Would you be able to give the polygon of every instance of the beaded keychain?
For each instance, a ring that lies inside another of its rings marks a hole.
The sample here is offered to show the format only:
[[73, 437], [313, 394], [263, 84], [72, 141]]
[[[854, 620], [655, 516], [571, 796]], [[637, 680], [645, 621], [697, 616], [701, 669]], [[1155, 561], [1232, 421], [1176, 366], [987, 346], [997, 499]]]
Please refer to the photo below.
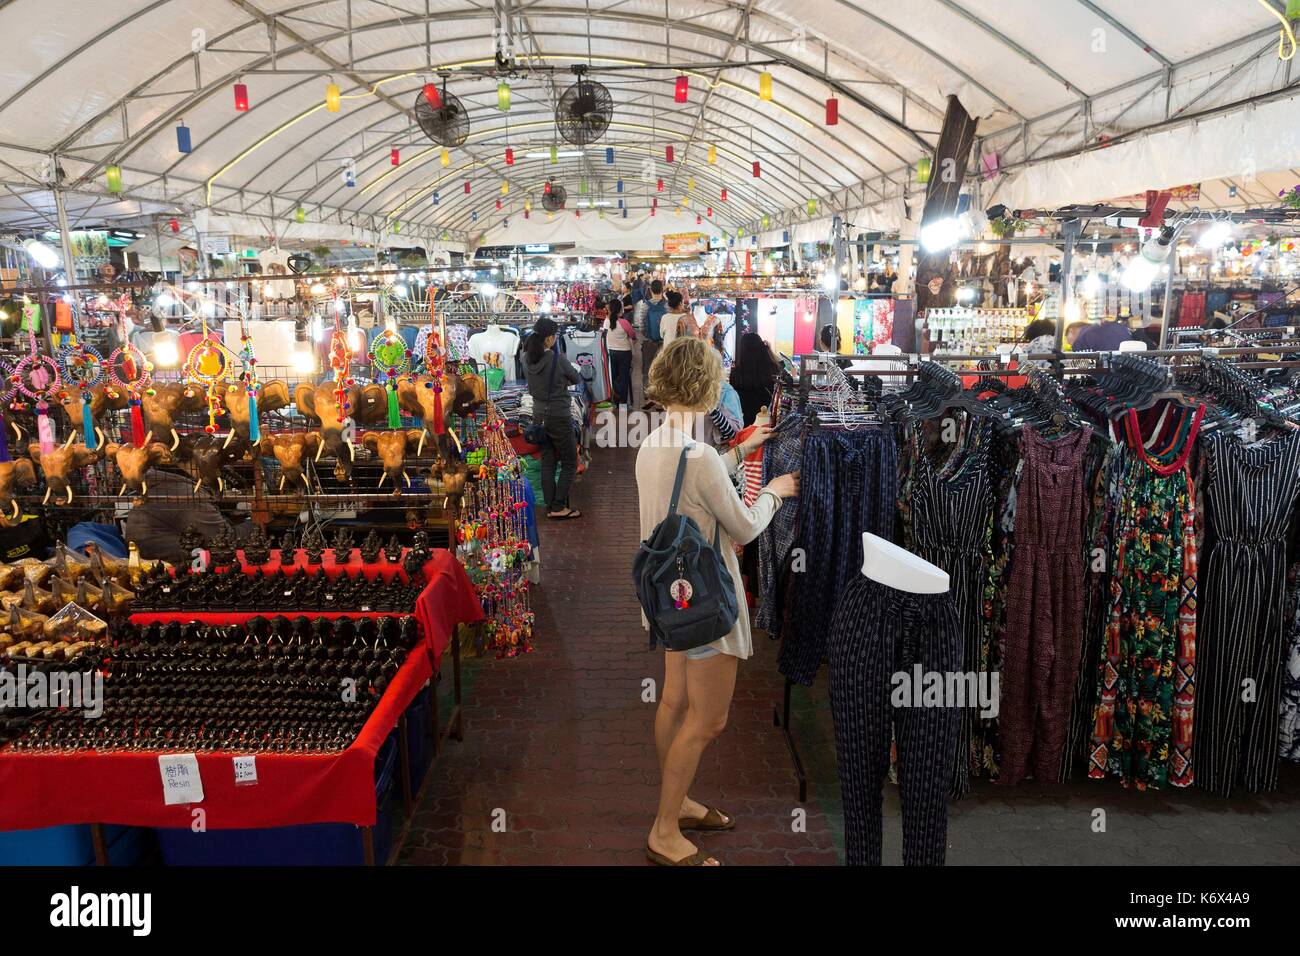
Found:
[[[203, 337], [190, 351], [182, 372], [190, 380], [205, 386], [210, 421], [205, 427], [205, 433], [214, 434], [216, 430], [216, 418], [222, 411], [223, 382], [234, 378], [234, 364], [239, 358], [226, 347], [223, 342], [211, 336], [205, 319], [202, 324]], [[250, 401], [250, 409], [256, 405], [255, 401]], [[250, 414], [250, 438], [252, 433]]]
[[[241, 364], [241, 369], [238, 379], [245, 387], [249, 409], [249, 441], [255, 445], [260, 441], [260, 425], [258, 407], [258, 398], [260, 391], [260, 382], [256, 370], [257, 360], [254, 353], [253, 340], [247, 329], [241, 315], [240, 323], [241, 339], [241, 347], [237, 357]], [[227, 446], [234, 435], [233, 428], [226, 440]]]
[[373, 341], [368, 352], [376, 380], [383, 374], [388, 395], [388, 428], [401, 428], [400, 411], [397, 388], [397, 383], [400, 376], [409, 370], [412, 353], [399, 333], [390, 328], [385, 328]]
[[[29, 352], [14, 368], [12, 380], [17, 391], [35, 402], [37, 411], [38, 437], [41, 454], [46, 455], [54, 451], [54, 429], [48, 415], [48, 398], [57, 393], [61, 385], [59, 365], [51, 358], [39, 353], [33, 324], [28, 324]], [[28, 321], [25, 313], [24, 322]]]

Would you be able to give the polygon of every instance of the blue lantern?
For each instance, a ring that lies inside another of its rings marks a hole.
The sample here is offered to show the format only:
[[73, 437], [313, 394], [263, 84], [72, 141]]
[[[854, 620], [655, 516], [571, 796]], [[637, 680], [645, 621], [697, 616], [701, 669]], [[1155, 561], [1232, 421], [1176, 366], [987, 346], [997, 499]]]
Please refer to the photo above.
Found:
[[607, 147], [605, 151], [605, 161], [607, 165], [614, 165], [614, 149], [611, 147]]
[[623, 182], [620, 177], [616, 183], [616, 192], [620, 194], [624, 192], [623, 186]]
[[179, 152], [186, 155], [192, 151], [191, 130], [182, 123], [176, 127], [177, 147]]
[[432, 195], [432, 203], [435, 207], [440, 204], [440, 193], [435, 190]]

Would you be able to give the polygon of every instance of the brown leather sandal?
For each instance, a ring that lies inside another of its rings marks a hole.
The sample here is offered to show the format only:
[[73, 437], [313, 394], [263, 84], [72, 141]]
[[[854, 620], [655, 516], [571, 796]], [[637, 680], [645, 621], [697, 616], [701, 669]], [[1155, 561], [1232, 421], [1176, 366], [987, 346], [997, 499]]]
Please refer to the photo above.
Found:
[[736, 820], [718, 809], [709, 807], [704, 817], [695, 819], [679, 818], [679, 829], [683, 831], [691, 830], [702, 831], [724, 831], [733, 829], [736, 824]]
[[680, 860], [675, 861], [652, 850], [647, 843], [646, 850], [646, 855], [649, 862], [662, 866], [704, 866], [710, 859], [717, 860], [712, 855], [702, 850]]

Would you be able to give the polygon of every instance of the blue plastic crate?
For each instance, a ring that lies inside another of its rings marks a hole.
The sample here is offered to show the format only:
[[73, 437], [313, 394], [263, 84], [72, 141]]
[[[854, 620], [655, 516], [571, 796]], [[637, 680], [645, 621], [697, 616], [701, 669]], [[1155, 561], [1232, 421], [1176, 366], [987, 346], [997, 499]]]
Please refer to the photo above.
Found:
[[[246, 829], [217, 829], [199, 833], [186, 829], [156, 829], [164, 863], [173, 866], [357, 866], [365, 864], [359, 827], [348, 824], [305, 824], [285, 827]], [[377, 821], [373, 830], [375, 863], [381, 865], [386, 862], [392, 846], [397, 766], [397, 736], [395, 731], [382, 747], [376, 760], [376, 797], [378, 806]]]
[[[96, 863], [90, 825], [66, 825], [38, 829], [0, 832], [0, 866], [87, 866]], [[115, 826], [105, 826], [105, 840], [110, 864], [117, 866], [135, 865], [145, 860], [153, 849], [152, 833], [146, 828]]]

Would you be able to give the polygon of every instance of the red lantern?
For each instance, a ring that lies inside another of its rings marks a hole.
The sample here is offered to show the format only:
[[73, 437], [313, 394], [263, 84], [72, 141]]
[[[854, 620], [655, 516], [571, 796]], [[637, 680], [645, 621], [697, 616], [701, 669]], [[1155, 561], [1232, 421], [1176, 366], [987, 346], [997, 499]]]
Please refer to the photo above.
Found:
[[671, 145], [665, 145], [665, 161], [670, 164], [674, 162], [674, 147]]
[[169, 227], [173, 233], [179, 233], [179, 225], [178, 220], [173, 218], [169, 222]]
[[728, 192], [725, 187], [721, 189], [721, 201], [726, 202], [728, 199]]
[[505, 150], [505, 161], [506, 165], [511, 166], [514, 164], [514, 154], [512, 148], [508, 147]]
[[657, 182], [657, 191], [662, 192], [665, 188], [664, 180], [661, 177]]
[[442, 104], [441, 97], [435, 84], [431, 83], [426, 83], [423, 87], [422, 91], [425, 98], [429, 105], [435, 109], [441, 108]]
[[548, 181], [544, 186], [544, 194], [551, 194], [551, 183]]
[[392, 148], [390, 155], [390, 159], [391, 165], [396, 166], [400, 165], [400, 153], [398, 148]]
[[761, 169], [760, 168], [760, 161], [754, 161], [752, 165], [752, 174], [753, 178], [760, 178]]
[[703, 224], [702, 223], [702, 218], [698, 215], [697, 215], [695, 220], [697, 225]]
[[525, 220], [530, 219], [530, 210], [525, 206], [524, 212], [524, 216]]
[[250, 107], [247, 86], [242, 83], [236, 83], [233, 88], [234, 92], [234, 107], [236, 111], [243, 112], [247, 112]]
[[678, 103], [685, 103], [688, 101], [689, 83], [689, 78], [685, 75], [680, 75], [676, 78], [675, 91], [675, 101]]
[[710, 218], [712, 217], [713, 211], [712, 207], [708, 207], [706, 210], [706, 215]]
[[500, 199], [495, 200], [495, 207], [498, 211], [502, 208], [502, 204]]
[[574, 210], [575, 214], [575, 218], [580, 218], [581, 216], [581, 212], [578, 208]]
[[464, 193], [468, 195], [471, 191], [471, 185], [468, 180], [464, 182]]
[[656, 214], [656, 207], [652, 206], [650, 210], [650, 214], [653, 218]]
[[826, 114], [825, 124], [828, 126], [833, 126], [838, 124], [838, 98], [831, 97], [827, 99], [825, 104]]

